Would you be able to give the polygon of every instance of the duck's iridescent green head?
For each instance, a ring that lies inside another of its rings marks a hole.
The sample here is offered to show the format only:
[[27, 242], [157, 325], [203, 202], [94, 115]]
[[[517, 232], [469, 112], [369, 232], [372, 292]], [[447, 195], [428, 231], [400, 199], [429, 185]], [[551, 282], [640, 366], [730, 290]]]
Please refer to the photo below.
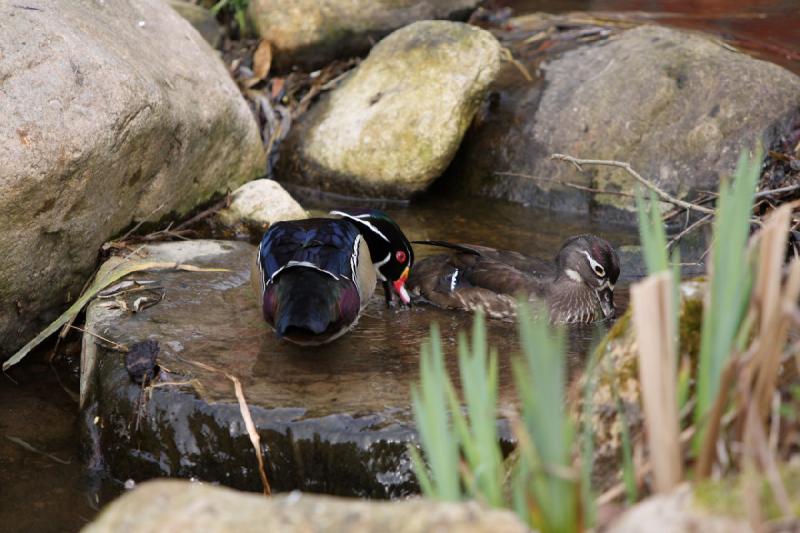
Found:
[[374, 209], [343, 209], [329, 212], [331, 215], [340, 216], [356, 223], [368, 245], [371, 257], [381, 281], [388, 281], [403, 302], [408, 304], [410, 300], [405, 284], [409, 276], [414, 259], [412, 246], [398, 225], [382, 211]]

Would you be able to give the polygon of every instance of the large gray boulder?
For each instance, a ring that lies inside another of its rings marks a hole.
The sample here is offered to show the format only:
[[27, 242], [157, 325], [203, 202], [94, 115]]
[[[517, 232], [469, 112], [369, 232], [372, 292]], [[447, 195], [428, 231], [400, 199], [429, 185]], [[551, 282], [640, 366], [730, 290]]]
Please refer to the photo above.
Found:
[[[670, 193], [682, 198], [700, 190], [716, 190], [721, 178], [731, 174], [741, 151], [752, 149], [760, 139], [768, 145], [800, 114], [800, 77], [776, 65], [752, 58], [706, 35], [647, 25], [624, 31], [610, 38], [550, 57], [541, 67], [543, 79], [537, 83], [526, 82], [507, 66], [491, 89], [497, 91], [496, 105], [480, 115], [482, 119], [466, 138], [462, 152], [465, 156], [454, 173], [458, 185], [471, 193], [503, 198], [558, 210], [585, 212], [595, 210], [632, 209], [633, 201], [627, 196], [593, 195], [563, 186], [564, 182], [627, 193], [634, 191], [635, 182], [620, 169], [593, 166], [580, 173], [570, 164], [548, 160], [551, 153], [564, 153], [585, 159], [610, 159], [630, 162], [637, 171]], [[519, 29], [514, 38], [525, 37]], [[524, 27], [524, 20], [512, 23]], [[525, 60], [521, 47], [517, 54]]]
[[368, 57], [343, 84], [331, 92], [296, 124], [283, 147], [278, 179], [342, 193], [401, 198], [423, 190], [444, 171], [456, 152], [463, 135], [501, 65], [501, 46], [489, 32], [462, 23], [441, 21], [424, 21], [415, 23], [395, 32], [376, 45]]
[[222, 63], [194, 28], [160, 0], [121, 0], [113, 2], [30, 0], [0, 3], [0, 19], [6, 21], [0, 39], [0, 240], [0, 358], [11, 353], [59, 313], [67, 302], [74, 300], [94, 268], [100, 245], [138, 220], [185, 213], [217, 193], [231, 189], [263, 172], [265, 159], [256, 123]]
[[250, 0], [249, 14], [258, 33], [272, 44], [274, 51], [274, 63], [279, 68], [286, 68], [295, 64], [309, 68], [319, 67], [337, 58], [361, 54], [369, 50], [373, 43], [394, 30], [419, 20], [458, 18], [465, 19], [471, 10], [478, 4], [478, 0]]
[[283, 494], [270, 498], [197, 483], [173, 481], [159, 481], [145, 484], [120, 498], [107, 507], [94, 522], [83, 529], [85, 533], [120, 531], [135, 533], [170, 531], [238, 532], [333, 533], [387, 533], [418, 533], [438, 531], [451, 531], [461, 533], [523, 533], [529, 530], [511, 511], [485, 508], [474, 502], [439, 502], [417, 499], [394, 502], [376, 502], [297, 493]]

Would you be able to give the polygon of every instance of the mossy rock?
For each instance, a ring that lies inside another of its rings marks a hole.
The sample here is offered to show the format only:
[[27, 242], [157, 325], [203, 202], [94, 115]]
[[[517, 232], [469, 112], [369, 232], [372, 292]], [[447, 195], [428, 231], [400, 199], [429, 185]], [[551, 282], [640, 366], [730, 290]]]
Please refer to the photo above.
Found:
[[[640, 438], [643, 433], [643, 413], [641, 407], [641, 393], [638, 364], [638, 347], [631, 319], [634, 308], [630, 307], [609, 331], [596, 349], [596, 383], [592, 400], [592, 415], [590, 423], [596, 440], [595, 449], [595, 469], [598, 473], [597, 478], [603, 485], [612, 484], [618, 480], [604, 474], [619, 470], [622, 454], [623, 427], [627, 427], [632, 439]], [[681, 305], [679, 329], [680, 335], [680, 357], [696, 358], [699, 350], [705, 281], [686, 281], [681, 284]], [[586, 374], [576, 381], [576, 386], [583, 388], [586, 378]], [[582, 400], [575, 403], [574, 413], [582, 412]], [[617, 396], [622, 406], [624, 417], [617, 406]]]
[[292, 130], [284, 144], [277, 174], [279, 180], [328, 190], [336, 193], [406, 199], [423, 190], [445, 170], [457, 151], [465, 131], [471, 122], [501, 64], [501, 46], [490, 33], [466, 24], [442, 21], [424, 21], [412, 24], [393, 33], [375, 46], [367, 59], [338, 87], [322, 99]]

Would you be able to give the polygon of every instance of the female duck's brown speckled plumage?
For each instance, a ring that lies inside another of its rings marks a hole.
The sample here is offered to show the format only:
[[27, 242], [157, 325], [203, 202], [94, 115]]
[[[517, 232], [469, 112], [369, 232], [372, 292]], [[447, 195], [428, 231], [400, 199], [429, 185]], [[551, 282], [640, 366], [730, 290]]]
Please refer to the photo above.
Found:
[[553, 262], [546, 262], [526, 257], [518, 252], [497, 250], [481, 246], [452, 244], [439, 241], [425, 241], [425, 243], [450, 248], [450, 252], [426, 258], [416, 265], [409, 280], [411, 291], [421, 299], [443, 308], [467, 310], [473, 311], [481, 307], [490, 318], [509, 319], [516, 315], [516, 299], [518, 295], [527, 296], [530, 301], [542, 302], [547, 305], [552, 322], [585, 323], [614, 317], [613, 289], [619, 275], [619, 260], [612, 246], [605, 240], [592, 235], [579, 235], [566, 240]]

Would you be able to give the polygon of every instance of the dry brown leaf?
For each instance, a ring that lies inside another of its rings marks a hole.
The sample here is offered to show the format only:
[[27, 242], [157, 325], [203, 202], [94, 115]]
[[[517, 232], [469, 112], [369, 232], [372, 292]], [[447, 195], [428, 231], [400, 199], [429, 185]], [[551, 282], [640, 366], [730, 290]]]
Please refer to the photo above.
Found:
[[272, 53], [271, 44], [266, 39], [262, 39], [253, 56], [253, 71], [255, 76], [261, 80], [265, 80], [268, 75], [270, 70], [272, 58]]

